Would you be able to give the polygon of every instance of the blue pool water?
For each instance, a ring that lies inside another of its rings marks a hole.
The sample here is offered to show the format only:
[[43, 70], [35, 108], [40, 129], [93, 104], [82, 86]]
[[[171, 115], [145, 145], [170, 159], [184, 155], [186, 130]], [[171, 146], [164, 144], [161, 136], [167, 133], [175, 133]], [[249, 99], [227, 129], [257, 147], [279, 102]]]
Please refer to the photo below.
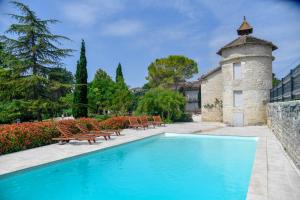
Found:
[[248, 137], [210, 136], [194, 136], [190, 135], [182, 136], [175, 134], [163, 134], [158, 136], [100, 151], [80, 157], [66, 160], [17, 173], [0, 177], [0, 200], [127, 200], [192, 200], [196, 199], [213, 200], [245, 200], [250, 179], [256, 146], [256, 139]]

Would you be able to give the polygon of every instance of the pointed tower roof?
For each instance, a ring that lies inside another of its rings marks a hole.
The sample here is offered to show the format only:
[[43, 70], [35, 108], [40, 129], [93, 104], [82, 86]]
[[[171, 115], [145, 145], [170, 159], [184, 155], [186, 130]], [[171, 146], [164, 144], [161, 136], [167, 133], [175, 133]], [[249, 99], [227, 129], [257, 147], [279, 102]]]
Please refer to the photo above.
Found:
[[264, 45], [268, 45], [272, 47], [272, 51], [276, 50], [278, 48], [273, 43], [265, 40], [254, 37], [249, 35], [250, 34], [253, 32], [253, 29], [249, 23], [247, 22], [245, 16], [244, 19], [238, 30], [237, 30], [239, 37], [231, 42], [222, 47], [217, 53], [217, 54], [222, 56], [222, 51], [225, 49], [231, 48], [239, 46], [242, 46], [246, 44], [255, 44]]
[[252, 33], [253, 31], [253, 29], [251, 25], [246, 21], [246, 18], [245, 15], [242, 23], [237, 31], [238, 35], [247, 35]]

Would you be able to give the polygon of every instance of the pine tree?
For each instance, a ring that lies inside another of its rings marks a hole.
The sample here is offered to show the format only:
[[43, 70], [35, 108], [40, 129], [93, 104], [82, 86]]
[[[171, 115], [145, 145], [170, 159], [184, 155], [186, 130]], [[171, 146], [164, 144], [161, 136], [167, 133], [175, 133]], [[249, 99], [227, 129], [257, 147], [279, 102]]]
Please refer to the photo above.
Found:
[[124, 83], [124, 77], [123, 76], [121, 63], [119, 63], [116, 70], [116, 83]]
[[[60, 35], [52, 34], [49, 28], [49, 24], [54, 24], [58, 22], [57, 20], [43, 20], [37, 17], [34, 11], [31, 10], [28, 6], [16, 1], [11, 2], [22, 14], [8, 14], [18, 22], [11, 25], [5, 33], [16, 36], [17, 37], [10, 38], [6, 35], [1, 36], [0, 40], [3, 44], [3, 51], [11, 57], [6, 61], [6, 68], [4, 72], [11, 75], [0, 79], [4, 82], [6, 87], [11, 89], [5, 100], [10, 101], [14, 101], [24, 109], [21, 115], [26, 115], [25, 119], [42, 119], [43, 114], [51, 112], [56, 112], [52, 109], [59, 103], [52, 101], [51, 97], [53, 85], [51, 80], [48, 77], [53, 67], [63, 66], [62, 59], [68, 56], [73, 51], [70, 49], [63, 49], [58, 47], [57, 45], [61, 45], [60, 40], [64, 39], [68, 40], [68, 38]], [[55, 84], [55, 88], [60, 87], [59, 84]], [[3, 96], [0, 96], [0, 101], [2, 100]]]
[[75, 77], [75, 82], [74, 101], [73, 114], [75, 118], [82, 117], [87, 117], [88, 111], [88, 102], [87, 93], [88, 89], [87, 84], [87, 62], [85, 52], [85, 44], [84, 40], [82, 40], [81, 45], [80, 58], [77, 64], [76, 72]]

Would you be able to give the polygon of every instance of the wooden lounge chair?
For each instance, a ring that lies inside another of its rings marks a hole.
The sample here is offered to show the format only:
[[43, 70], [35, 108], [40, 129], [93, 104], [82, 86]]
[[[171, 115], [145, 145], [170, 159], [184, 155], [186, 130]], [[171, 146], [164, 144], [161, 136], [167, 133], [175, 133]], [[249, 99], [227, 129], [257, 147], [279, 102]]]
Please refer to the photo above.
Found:
[[153, 116], [153, 124], [159, 126], [160, 126], [164, 125], [165, 127], [165, 124], [162, 120], [160, 116], [159, 115], [157, 116]]
[[149, 126], [152, 125], [154, 127], [156, 126], [151, 122], [153, 121], [149, 121], [147, 116], [142, 116], [140, 117], [139, 118], [139, 119], [141, 123], [141, 124]]
[[52, 140], [57, 140], [61, 142], [67, 142], [67, 143], [71, 140], [77, 140], [81, 141], [83, 140], [87, 140], [89, 144], [92, 144], [91, 141], [96, 142], [96, 137], [91, 135], [73, 134], [69, 131], [67, 127], [61, 124], [58, 124], [57, 127], [58, 131], [61, 133], [60, 137], [56, 138], [52, 138]]
[[110, 139], [110, 135], [112, 134], [106, 133], [105, 133], [97, 131], [92, 131], [88, 130], [85, 126], [82, 125], [77, 123], [76, 126], [80, 131], [81, 131], [82, 135], [90, 135], [96, 137], [102, 137], [100, 136], [104, 137], [105, 140]]
[[93, 130], [104, 133], [108, 133], [112, 135], [112, 134], [116, 134], [116, 136], [120, 136], [121, 134], [120, 135], [120, 130], [118, 129], [100, 129], [100, 128], [95, 122], [91, 122], [92, 127], [93, 125]]
[[129, 122], [129, 127], [139, 129], [137, 128], [141, 128], [140, 127], [145, 129], [145, 128], [149, 126], [146, 124], [141, 124], [138, 122], [138, 118], [136, 117], [130, 117], [128, 118]]

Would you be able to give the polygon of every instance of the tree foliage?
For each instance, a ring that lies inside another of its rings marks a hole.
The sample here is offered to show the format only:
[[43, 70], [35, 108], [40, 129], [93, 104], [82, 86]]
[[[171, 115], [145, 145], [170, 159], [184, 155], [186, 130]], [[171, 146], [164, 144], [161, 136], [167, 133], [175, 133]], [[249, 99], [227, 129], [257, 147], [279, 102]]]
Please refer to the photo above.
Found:
[[87, 117], [88, 113], [88, 97], [87, 99], [88, 91], [87, 80], [88, 76], [87, 71], [87, 61], [85, 53], [85, 43], [83, 39], [81, 43], [80, 58], [77, 64], [76, 72], [75, 77], [75, 87], [74, 96], [73, 113], [74, 117], [78, 118], [79, 117]]
[[272, 73], [272, 83], [273, 87], [277, 86], [280, 82], [280, 80], [276, 77], [275, 73]]
[[133, 96], [131, 92], [129, 91], [128, 87], [124, 84], [118, 84], [117, 82], [115, 92], [113, 96], [112, 106], [111, 108], [112, 112], [116, 114], [117, 115], [123, 115], [128, 114], [128, 113], [133, 102]]
[[53, 91], [51, 96], [53, 101], [58, 101], [60, 97], [62, 97], [72, 92], [72, 86], [74, 83], [74, 78], [72, 73], [65, 68], [60, 67], [56, 67], [52, 69], [49, 74], [49, 79], [51, 83], [50, 87], [52, 87], [51, 90]]
[[159, 87], [159, 88], [152, 89], [147, 92], [143, 98], [139, 101], [138, 105], [137, 110], [136, 109], [137, 114], [160, 115], [169, 120], [176, 120], [180, 118], [183, 114], [184, 112], [184, 106], [186, 101], [183, 95], [176, 91], [173, 91], [168, 89], [164, 89]]
[[116, 86], [114, 82], [111, 78], [104, 70], [100, 69], [98, 69], [92, 82], [90, 83], [88, 99], [89, 101], [89, 109], [91, 113], [98, 114], [104, 114], [111, 109], [111, 107], [113, 103], [113, 96], [115, 92]]
[[115, 78], [116, 83], [124, 83], [124, 79], [122, 69], [121, 63], [119, 63], [116, 70], [116, 80]]
[[121, 75], [116, 77], [116, 83], [111, 78], [105, 71], [101, 69], [97, 70], [96, 74], [93, 80], [90, 85], [89, 90], [89, 111], [93, 114], [105, 114], [108, 112], [113, 114], [120, 115], [128, 114], [132, 106], [133, 100], [133, 95], [129, 90], [126, 84], [122, 75], [122, 71], [119, 64], [117, 70], [117, 74]]
[[128, 113], [132, 104], [133, 100], [133, 96], [131, 92], [129, 91], [128, 87], [125, 82], [125, 80], [123, 76], [122, 67], [120, 63], [119, 63], [116, 70], [116, 84], [115, 91], [113, 97], [111, 109], [111, 111], [117, 115], [123, 115]]
[[185, 81], [185, 80], [190, 78], [194, 75], [192, 74], [198, 73], [198, 67], [196, 62], [184, 56], [176, 55], [172, 55], [166, 58], [157, 59], [148, 66], [148, 77], [146, 77], [149, 82], [150, 87], [156, 87], [161, 86], [167, 88], [174, 85], [176, 90], [178, 86], [179, 82]]
[[70, 55], [72, 49], [65, 49], [58, 47], [61, 45], [60, 40], [63, 39], [68, 40], [68, 38], [60, 35], [52, 34], [48, 26], [58, 22], [55, 20], [43, 20], [37, 17], [35, 13], [28, 6], [18, 2], [13, 1], [12, 4], [19, 10], [21, 14], [8, 14], [18, 22], [11, 24], [5, 34], [0, 37], [2, 49], [0, 73], [0, 89], [1, 87], [0, 99], [2, 105], [6, 105], [4, 110], [8, 112], [14, 113], [12, 118], [18, 117], [22, 120], [32, 120], [36, 119], [41, 120], [44, 115], [54, 115], [60, 110], [59, 102], [53, 100], [53, 92], [58, 95], [57, 91], [65, 87], [64, 83], [49, 78], [54, 69], [62, 66], [62, 59]]

